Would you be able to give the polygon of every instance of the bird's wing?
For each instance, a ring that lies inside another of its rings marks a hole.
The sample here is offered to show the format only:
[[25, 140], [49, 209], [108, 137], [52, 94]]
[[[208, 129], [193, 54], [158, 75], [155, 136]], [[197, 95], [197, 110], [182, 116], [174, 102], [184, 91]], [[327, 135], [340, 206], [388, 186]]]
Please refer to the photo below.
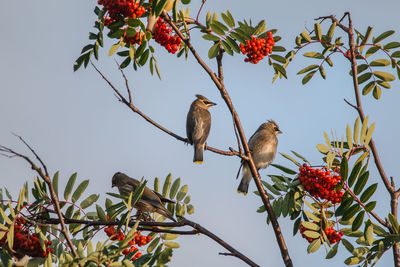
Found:
[[194, 108], [193, 103], [187, 115], [186, 128], [187, 137], [188, 137], [190, 145], [191, 144], [193, 144], [193, 140], [192, 136], [195, 128], [196, 126], [196, 121], [195, 117], [193, 113], [194, 113]]
[[197, 112], [195, 122], [196, 124], [193, 131], [192, 136], [193, 142], [197, 143], [204, 144], [209, 134], [211, 126], [211, 116], [209, 111], [205, 109], [201, 108], [197, 108], [195, 112]]
[[162, 202], [175, 203], [175, 201], [169, 199], [164, 197], [159, 193], [154, 191], [155, 194], [159, 197]]

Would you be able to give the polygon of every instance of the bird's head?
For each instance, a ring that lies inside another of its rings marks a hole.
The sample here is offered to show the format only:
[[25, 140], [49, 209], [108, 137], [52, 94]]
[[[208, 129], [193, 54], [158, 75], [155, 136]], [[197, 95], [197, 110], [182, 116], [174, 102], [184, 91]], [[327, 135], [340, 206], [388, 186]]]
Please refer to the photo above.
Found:
[[211, 101], [205, 97], [199, 94], [197, 94], [196, 97], [197, 97], [196, 102], [197, 105], [205, 109], [207, 109], [211, 107], [212, 106], [216, 105], [217, 104]]
[[113, 175], [112, 180], [112, 187], [118, 186], [118, 185], [124, 174], [120, 172], [117, 172]]
[[273, 120], [268, 120], [268, 123], [267, 121], [266, 125], [271, 131], [272, 133], [273, 131], [274, 135], [277, 135], [283, 132], [279, 129], [279, 127], [275, 121]]

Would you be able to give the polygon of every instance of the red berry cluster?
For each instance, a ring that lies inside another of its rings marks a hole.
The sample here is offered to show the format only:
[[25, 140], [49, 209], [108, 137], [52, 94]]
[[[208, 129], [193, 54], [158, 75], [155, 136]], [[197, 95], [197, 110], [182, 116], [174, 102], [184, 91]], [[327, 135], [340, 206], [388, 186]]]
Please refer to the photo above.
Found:
[[[14, 226], [14, 237], [13, 250], [18, 251], [18, 253], [22, 253], [23, 255], [27, 255], [31, 257], [43, 257], [41, 258], [48, 257], [49, 253], [53, 253], [53, 249], [47, 247], [52, 244], [52, 241], [47, 241], [44, 243], [46, 248], [47, 249], [43, 250], [38, 235], [35, 233], [31, 234], [29, 230], [31, 224], [27, 224], [25, 220], [21, 217], [17, 217]], [[3, 235], [5, 236], [0, 240], [0, 247], [5, 247], [7, 240], [7, 235]], [[5, 230], [0, 230], [1, 231]]]
[[336, 172], [331, 172], [327, 170], [319, 169], [315, 169], [311, 167], [304, 163], [303, 166], [299, 168], [299, 181], [310, 194], [318, 198], [327, 200], [332, 202], [332, 204], [340, 203], [342, 200], [343, 193], [340, 188], [335, 187], [341, 180], [341, 176]]
[[[136, 231], [133, 239], [129, 241], [130, 247], [123, 250], [122, 254], [127, 255], [130, 253], [138, 250], [137, 246], [141, 247], [141, 246], [145, 245], [151, 241], [151, 236], [149, 235], [147, 236], [141, 235], [140, 231]], [[115, 227], [116, 226], [108, 226], [104, 230], [109, 237], [113, 240], [119, 240], [121, 241], [125, 239], [125, 236], [121, 230], [120, 229], [117, 233]], [[142, 254], [141, 252], [137, 252], [132, 258], [131, 260], [135, 260], [143, 255]]]
[[247, 40], [245, 46], [244, 44], [240, 44], [240, 51], [248, 57], [244, 59], [245, 62], [249, 62], [255, 64], [256, 64], [266, 56], [271, 53], [272, 53], [272, 49], [275, 44], [274, 40], [273, 39], [272, 34], [269, 30], [267, 38], [263, 39], [259, 39], [253, 36], [252, 35], [251, 40]]
[[[343, 233], [342, 231], [336, 232], [334, 228], [332, 227], [326, 227], [325, 229], [325, 233], [328, 239], [330, 244], [333, 244], [341, 240], [343, 235]], [[310, 243], [316, 239], [317, 238], [311, 238], [306, 236], [304, 233], [307, 229], [301, 223], [299, 229], [302, 236], [305, 239]]]
[[110, 22], [117, 21], [121, 18], [121, 16], [125, 18], [138, 18], [142, 16], [145, 12], [146, 11], [144, 7], [143, 6], [139, 6], [139, 1], [131, 0], [98, 0], [98, 4], [104, 6], [108, 11], [109, 16], [110, 18], [109, 19], [105, 19], [105, 23], [107, 26]]
[[137, 32], [136, 35], [132, 36], [127, 36], [125, 30], [123, 37], [124, 42], [131, 45], [136, 44], [141, 45], [144, 35], [144, 33], [142, 32]]
[[158, 20], [155, 27], [154, 33], [154, 37], [155, 41], [166, 48], [168, 52], [174, 54], [180, 48], [181, 44], [181, 39], [180, 37], [176, 35], [172, 35], [172, 29], [168, 26], [166, 24], [162, 18], [158, 18]]

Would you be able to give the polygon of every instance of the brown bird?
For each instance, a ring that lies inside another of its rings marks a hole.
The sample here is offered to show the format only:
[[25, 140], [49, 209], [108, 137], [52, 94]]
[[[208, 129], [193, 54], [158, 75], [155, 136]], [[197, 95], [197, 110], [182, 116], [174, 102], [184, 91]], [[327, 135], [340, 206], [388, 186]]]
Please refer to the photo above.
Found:
[[187, 136], [190, 144], [194, 146], [194, 155], [193, 162], [202, 164], [203, 160], [203, 152], [206, 141], [210, 131], [211, 125], [211, 115], [208, 109], [212, 106], [216, 105], [216, 103], [212, 102], [202, 95], [196, 94], [197, 99], [191, 103], [190, 109], [187, 115], [186, 128]]
[[[271, 120], [267, 122], [262, 124], [250, 138], [248, 142], [249, 147], [255, 166], [257, 170], [268, 167], [268, 166], [274, 159], [276, 154], [278, 142], [277, 135], [282, 133], [279, 128], [275, 121]], [[248, 164], [242, 160], [237, 177], [238, 178], [240, 172], [240, 168], [243, 167], [243, 175], [240, 183], [238, 187], [238, 193], [242, 193], [246, 195], [248, 191], [249, 184], [252, 178], [252, 175]]]
[[[177, 221], [172, 217], [170, 212], [165, 208], [162, 202], [166, 202], [175, 203], [175, 202], [164, 197], [160, 194], [152, 190], [145, 186], [141, 197], [136, 203], [134, 207], [140, 211], [145, 212], [156, 212], [170, 219], [175, 222]], [[113, 175], [112, 180], [112, 187], [117, 187], [120, 194], [123, 195], [130, 195], [131, 192], [134, 192], [140, 183], [139, 181], [126, 175], [125, 173], [118, 172]]]

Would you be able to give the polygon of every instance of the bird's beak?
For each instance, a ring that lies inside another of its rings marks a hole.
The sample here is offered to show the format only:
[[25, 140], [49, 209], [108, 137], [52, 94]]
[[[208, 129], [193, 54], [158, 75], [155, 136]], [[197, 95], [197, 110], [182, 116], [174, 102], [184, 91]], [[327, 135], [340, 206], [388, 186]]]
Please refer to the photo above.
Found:
[[278, 133], [281, 134], [283, 133], [280, 129]]
[[217, 104], [213, 102], [209, 102], [210, 105], [212, 106], [217, 105]]

